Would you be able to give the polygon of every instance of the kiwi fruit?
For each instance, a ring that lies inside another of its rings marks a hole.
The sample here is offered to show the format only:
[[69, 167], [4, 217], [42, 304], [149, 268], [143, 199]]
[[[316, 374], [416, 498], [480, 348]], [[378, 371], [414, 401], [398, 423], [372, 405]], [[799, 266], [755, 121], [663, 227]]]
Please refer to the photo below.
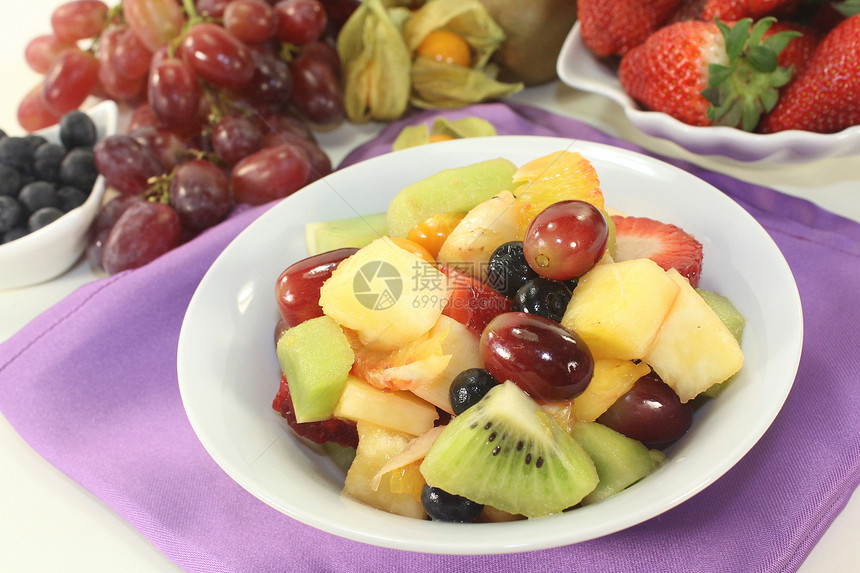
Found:
[[511, 381], [492, 388], [479, 402], [454, 418], [439, 435], [420, 466], [420, 470], [428, 484], [478, 503], [492, 506], [508, 513], [536, 517], [559, 513], [579, 503], [598, 483], [598, 474], [592, 461], [583, 448], [533, 400]]

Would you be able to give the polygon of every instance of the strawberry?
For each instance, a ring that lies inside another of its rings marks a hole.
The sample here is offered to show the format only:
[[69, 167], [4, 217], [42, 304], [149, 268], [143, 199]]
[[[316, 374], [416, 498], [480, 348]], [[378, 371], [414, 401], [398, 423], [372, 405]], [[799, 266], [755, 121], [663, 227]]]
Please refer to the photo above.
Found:
[[710, 21], [714, 19], [729, 20], [739, 20], [747, 17], [755, 19], [770, 15], [789, 13], [799, 4], [798, 0], [706, 0], [702, 10], [702, 19]]
[[446, 265], [440, 265], [438, 269], [449, 278], [451, 287], [449, 300], [442, 313], [464, 325], [476, 334], [481, 335], [487, 324], [498, 315], [510, 311], [513, 301], [496, 291], [486, 283], [461, 271], [454, 267]]
[[665, 26], [654, 33], [642, 44], [632, 49], [622, 57], [619, 70], [620, 83], [629, 94], [649, 109], [666, 113], [685, 123], [698, 126], [725, 125], [751, 131], [757, 126], [761, 114], [771, 110], [778, 99], [778, 89], [790, 80], [792, 70], [778, 66], [778, 55], [790, 40], [800, 34], [796, 32], [780, 32], [763, 38], [775, 20], [766, 17], [753, 25], [749, 18], [730, 25], [721, 22], [685, 21]]
[[860, 124], [860, 15], [854, 15], [841, 22], [823, 39], [803, 72], [783, 92], [776, 106], [763, 120], [759, 129], [763, 134], [793, 129], [824, 133], [834, 133], [851, 126]]
[[811, 27], [791, 22], [775, 22], [765, 34], [764, 39], [779, 32], [792, 31], [801, 34], [789, 42], [779, 55], [778, 61], [780, 67], [792, 68], [792, 78], [796, 78], [806, 68], [820, 41], [821, 34], [815, 29]]
[[639, 217], [612, 216], [615, 227], [616, 250], [614, 258], [616, 262], [641, 258], [649, 258], [665, 270], [673, 268], [688, 279], [694, 288], [698, 285], [702, 268], [703, 254], [702, 245], [694, 237], [675, 225], [663, 223], [654, 219]]
[[658, 29], [680, 4], [681, 0], [625, 0], [609, 2], [602, 0], [577, 0], [577, 16], [580, 24], [583, 41], [594, 54], [600, 57], [605, 57], [624, 54], [631, 48], [642, 43], [651, 33]]

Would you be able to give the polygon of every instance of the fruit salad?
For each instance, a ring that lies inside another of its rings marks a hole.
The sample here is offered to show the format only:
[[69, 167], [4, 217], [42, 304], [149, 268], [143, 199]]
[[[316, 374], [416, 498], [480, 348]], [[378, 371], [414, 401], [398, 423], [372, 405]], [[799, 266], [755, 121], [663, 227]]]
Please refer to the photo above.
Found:
[[306, 225], [309, 256], [282, 271], [274, 290], [281, 317], [275, 329], [275, 348], [283, 372], [272, 406], [301, 439], [321, 444], [345, 470], [343, 494], [379, 509], [404, 516], [452, 522], [505, 521], [546, 516], [601, 501], [653, 473], [693, 423], [696, 406], [717, 396], [743, 366], [741, 340], [745, 319], [727, 298], [699, 287], [704, 251], [694, 236], [670, 223], [620, 212], [605, 204], [599, 177], [590, 161], [577, 152], [559, 151], [518, 166], [502, 158], [441, 171], [399, 191], [384, 214]]

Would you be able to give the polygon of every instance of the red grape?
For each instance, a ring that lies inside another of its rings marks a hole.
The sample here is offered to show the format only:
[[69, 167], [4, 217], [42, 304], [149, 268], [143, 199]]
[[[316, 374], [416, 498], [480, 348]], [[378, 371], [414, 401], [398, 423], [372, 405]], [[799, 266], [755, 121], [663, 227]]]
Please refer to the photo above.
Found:
[[150, 64], [153, 57], [153, 53], [133, 30], [127, 27], [122, 30], [117, 39], [112, 59], [118, 74], [128, 78], [137, 78], [145, 76], [150, 70]]
[[217, 24], [205, 22], [194, 26], [188, 31], [181, 44], [181, 56], [194, 70], [200, 78], [217, 86], [233, 90], [242, 89], [252, 78], [255, 70], [249, 49], [231, 33]]
[[213, 150], [218, 157], [227, 164], [232, 166], [245, 157], [261, 149], [263, 140], [262, 132], [256, 123], [247, 117], [236, 115], [227, 115], [213, 129], [211, 141]]
[[173, 131], [153, 125], [141, 125], [129, 131], [129, 135], [145, 146], [152, 150], [160, 160], [166, 171], [170, 171], [185, 158], [189, 146]]
[[53, 11], [51, 18], [51, 25], [55, 35], [63, 41], [72, 42], [92, 38], [100, 34], [107, 21], [108, 6], [99, 0], [72, 0], [61, 5]]
[[293, 133], [311, 141], [315, 141], [315, 137], [313, 132], [305, 122], [291, 115], [285, 115], [281, 113], [269, 113], [261, 116], [261, 122], [266, 132], [277, 134], [282, 133]]
[[258, 0], [233, 0], [226, 6], [223, 16], [224, 27], [242, 42], [251, 43], [257, 43], [264, 42], [274, 37], [277, 26], [277, 22], [274, 11], [271, 6]]
[[174, 169], [169, 188], [170, 205], [176, 210], [184, 229], [195, 231], [202, 231], [220, 222], [226, 217], [233, 205], [229, 179], [222, 169], [206, 159], [197, 159], [180, 164]]
[[263, 147], [275, 147], [279, 145], [286, 144], [295, 146], [305, 152], [309, 159], [310, 163], [310, 171], [307, 183], [317, 180], [329, 174], [333, 171], [331, 160], [322, 148], [314, 142], [293, 133], [286, 132], [278, 134], [270, 133], [263, 137]]
[[136, 98], [143, 90], [145, 82], [143, 77], [131, 78], [122, 74], [115, 60], [115, 54], [119, 40], [126, 29], [118, 27], [110, 27], [101, 34], [97, 55], [99, 63], [98, 78], [107, 96], [118, 101], [129, 101]]
[[341, 63], [339, 55], [335, 47], [324, 41], [314, 41], [301, 46], [301, 56], [315, 59], [327, 65], [338, 79], [341, 75]]
[[197, 123], [201, 94], [194, 70], [184, 61], [177, 58], [167, 58], [159, 62], [150, 73], [148, 87], [148, 102], [156, 116], [165, 127], [172, 128], [181, 128]]
[[51, 66], [45, 77], [42, 96], [46, 107], [57, 115], [62, 115], [79, 108], [98, 83], [99, 62], [94, 55], [79, 49], [70, 49], [61, 53]]
[[291, 102], [302, 116], [312, 123], [328, 125], [338, 122], [344, 117], [344, 106], [343, 95], [339, 80], [330, 67], [324, 63], [311, 57], [300, 56], [290, 63], [290, 68], [293, 78], [293, 97]]
[[591, 380], [593, 374], [594, 362], [588, 347], [577, 335], [551, 320], [538, 315], [518, 312], [509, 312], [494, 318], [487, 326], [480, 339], [480, 354], [487, 370], [498, 380], [511, 380], [538, 402], [552, 402], [572, 399], [583, 392]]
[[74, 42], [65, 41], [52, 34], [48, 34], [35, 37], [29, 42], [25, 48], [25, 60], [31, 69], [40, 74], [46, 74], [50, 68], [52, 64], [63, 51], [76, 47]]
[[353, 248], [342, 248], [316, 255], [303, 259], [289, 266], [281, 273], [276, 282], [275, 289], [276, 300], [282, 319], [289, 328], [309, 319], [322, 316], [323, 312], [318, 302], [320, 296], [319, 291], [324, 281], [328, 279], [341, 261], [355, 253], [359, 249]]
[[134, 202], [143, 201], [139, 197], [132, 195], [116, 195], [101, 207], [90, 229], [87, 250], [87, 257], [93, 268], [103, 270], [102, 257], [105, 243], [115, 223], [126, 209]]
[[159, 202], [145, 201], [137, 201], [128, 206], [113, 226], [104, 245], [102, 256], [102, 266], [110, 275], [130, 269], [138, 268], [154, 260], [179, 245], [181, 234], [181, 226], [178, 214], [168, 205]]
[[310, 171], [310, 160], [304, 152], [292, 145], [281, 145], [276, 147], [266, 148], [246, 157], [234, 166], [231, 175], [234, 196], [238, 202], [256, 205], [283, 198], [291, 194], [306, 184]]
[[665, 447], [683, 436], [692, 424], [693, 410], [691, 403], [682, 404], [678, 396], [656, 373], [652, 372], [636, 381], [631, 390], [617, 400], [597, 421], [627, 436], [640, 441], [651, 447]]
[[254, 102], [261, 104], [272, 103], [279, 104], [290, 99], [293, 88], [292, 76], [287, 63], [276, 54], [267, 49], [251, 49], [254, 72], [252, 78], [243, 90], [243, 94]]
[[158, 127], [163, 127], [148, 103], [144, 103], [136, 107], [132, 113], [129, 122], [128, 131], [130, 132], [139, 127], [147, 125], [150, 125]]
[[165, 172], [164, 167], [154, 152], [129, 135], [116, 134], [104, 138], [97, 143], [94, 148], [95, 162], [99, 172], [104, 176], [107, 184], [123, 193], [138, 194], [145, 192], [149, 187], [149, 179], [161, 175]]
[[26, 94], [19, 104], [17, 111], [17, 119], [22, 128], [29, 132], [36, 131], [59, 123], [61, 117], [46, 107], [43, 100], [43, 84], [41, 82]]
[[186, 19], [181, 7], [175, 0], [122, 0], [123, 12], [125, 19], [144, 45], [152, 52], [165, 45], [180, 34]]
[[230, 2], [232, 0], [196, 0], [195, 4], [198, 12], [202, 16], [213, 18], [222, 18], [224, 14], [226, 7]]
[[608, 224], [601, 211], [589, 203], [577, 200], [570, 200], [552, 204], [536, 216], [529, 226], [523, 241], [524, 254], [529, 266], [542, 276], [552, 279], [562, 281], [580, 277], [593, 267], [603, 255], [607, 246], [608, 236]]
[[277, 37], [283, 42], [300, 45], [316, 40], [322, 36], [327, 24], [327, 17], [325, 9], [318, 0], [281, 0], [274, 5], [274, 10], [277, 15]]

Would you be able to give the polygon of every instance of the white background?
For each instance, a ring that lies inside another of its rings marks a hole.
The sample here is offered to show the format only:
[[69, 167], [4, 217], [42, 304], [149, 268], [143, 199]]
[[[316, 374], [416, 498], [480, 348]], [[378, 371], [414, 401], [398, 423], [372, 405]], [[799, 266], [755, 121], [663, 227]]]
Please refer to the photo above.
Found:
[[[3, 462], [0, 483], [0, 571], [29, 572], [172, 572], [180, 569], [102, 503], [35, 453], [0, 415], [0, 458]], [[692, 159], [712, 169], [809, 199], [860, 222], [860, 157], [795, 166], [753, 165], [693, 158], [669, 144], [642, 136], [628, 123], [618, 107], [596, 96], [583, 94], [555, 83], [524, 91], [514, 98], [585, 120], [598, 127], [662, 153]], [[19, 100], [38, 80], [38, 76], [27, 68], [22, 54], [29, 39], [49, 31], [50, 15], [58, 0], [28, 0], [25, 4], [5, 0], [0, 9], [0, 80], [3, 86], [0, 96], [0, 126], [10, 134], [22, 133], [15, 116]], [[75, 268], [54, 281], [26, 289], [0, 291], [0, 341], [6, 340], [36, 315], [94, 277], [83, 260]], [[855, 494], [847, 508], [837, 518], [801, 568], [802, 573], [835, 572], [857, 572], [860, 561], [860, 544], [856, 543], [860, 525], [860, 495]], [[318, 137], [335, 164], [356, 145], [374, 136], [381, 127], [344, 125]]]

